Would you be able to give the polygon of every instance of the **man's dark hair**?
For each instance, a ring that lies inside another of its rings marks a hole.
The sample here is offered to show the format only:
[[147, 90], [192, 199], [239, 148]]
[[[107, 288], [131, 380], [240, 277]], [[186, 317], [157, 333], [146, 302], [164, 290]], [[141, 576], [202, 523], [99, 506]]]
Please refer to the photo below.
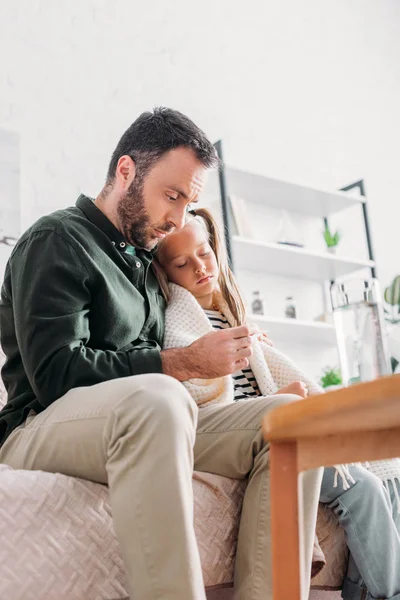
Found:
[[217, 167], [219, 163], [215, 148], [202, 131], [187, 117], [178, 111], [163, 107], [159, 107], [150, 112], [143, 112], [126, 131], [122, 136], [112, 156], [107, 173], [107, 183], [112, 183], [115, 177], [116, 167], [121, 156], [126, 155], [130, 156], [135, 163], [139, 178], [143, 178], [147, 172], [166, 152], [179, 147], [191, 148], [199, 161], [207, 168]]

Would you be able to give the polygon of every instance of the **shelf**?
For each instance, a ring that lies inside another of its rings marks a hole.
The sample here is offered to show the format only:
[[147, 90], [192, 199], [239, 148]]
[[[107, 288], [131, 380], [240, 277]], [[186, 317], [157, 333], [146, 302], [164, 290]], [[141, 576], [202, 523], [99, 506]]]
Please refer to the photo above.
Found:
[[[364, 197], [338, 191], [330, 192], [275, 179], [229, 167], [225, 167], [225, 172], [228, 195], [235, 195], [248, 201], [262, 203], [266, 206], [277, 209], [284, 209], [313, 217], [326, 217], [349, 207], [366, 202]], [[219, 180], [217, 172], [211, 172], [205, 192], [219, 196]]]
[[266, 330], [272, 342], [278, 345], [280, 341], [286, 341], [296, 343], [311, 343], [321, 346], [336, 346], [336, 335], [334, 326], [328, 323], [322, 322], [303, 321], [296, 319], [279, 318], [253, 314], [249, 316], [249, 321], [257, 324], [262, 330]]
[[309, 250], [280, 245], [275, 243], [258, 242], [235, 236], [233, 240], [234, 262], [235, 268], [250, 271], [260, 272], [320, 282], [333, 279], [350, 274], [361, 269], [374, 267], [375, 263], [369, 260], [352, 259], [322, 252], [314, 252]]

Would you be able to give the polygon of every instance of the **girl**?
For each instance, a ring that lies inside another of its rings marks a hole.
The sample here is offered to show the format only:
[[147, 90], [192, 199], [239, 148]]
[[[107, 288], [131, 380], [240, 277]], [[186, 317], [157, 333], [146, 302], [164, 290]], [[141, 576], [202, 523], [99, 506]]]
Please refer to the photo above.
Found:
[[[348, 570], [341, 596], [347, 600], [382, 598], [400, 600], [400, 550], [399, 459], [369, 465], [369, 469], [359, 465], [324, 469], [320, 500], [333, 510], [345, 532], [350, 554]], [[164, 347], [186, 347], [204, 334], [213, 335], [212, 330], [242, 325], [246, 322], [244, 303], [228, 263], [217, 225], [210, 212], [205, 209], [190, 211], [186, 226], [163, 239], [157, 250], [156, 257], [162, 268], [155, 263], [168, 304], [166, 314]], [[304, 398], [309, 393], [316, 394], [322, 391], [318, 385], [304, 375], [296, 365], [257, 334], [253, 335], [252, 354], [247, 368], [228, 376], [212, 380], [192, 379], [183, 383], [201, 408], [217, 404], [225, 404], [280, 393], [294, 393], [293, 400]], [[337, 486], [337, 472], [342, 475], [343, 486]]]

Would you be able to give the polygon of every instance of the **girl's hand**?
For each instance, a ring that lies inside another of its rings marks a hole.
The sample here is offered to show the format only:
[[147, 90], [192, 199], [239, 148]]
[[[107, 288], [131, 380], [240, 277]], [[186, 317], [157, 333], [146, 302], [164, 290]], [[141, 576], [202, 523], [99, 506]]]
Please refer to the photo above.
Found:
[[266, 331], [260, 331], [260, 333], [258, 336], [258, 340], [261, 342], [263, 342], [272, 347], [273, 347], [273, 343], [269, 338]]
[[251, 336], [255, 336], [259, 340], [257, 341], [263, 342], [272, 347], [273, 347], [273, 343], [272, 342], [269, 338], [268, 336], [268, 332], [264, 331], [261, 331], [261, 330], [257, 324], [252, 324], [249, 326], [250, 330], [250, 334]]
[[302, 397], [302, 398], [306, 398], [308, 395], [308, 391], [304, 382], [300, 381], [295, 381], [277, 391], [276, 394], [295, 394]]

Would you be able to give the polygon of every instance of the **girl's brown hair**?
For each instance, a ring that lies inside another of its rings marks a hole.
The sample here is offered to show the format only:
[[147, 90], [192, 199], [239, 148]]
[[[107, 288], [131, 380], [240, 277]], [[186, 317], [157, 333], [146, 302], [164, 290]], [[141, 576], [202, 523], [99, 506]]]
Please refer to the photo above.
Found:
[[[237, 284], [233, 273], [229, 265], [226, 251], [217, 222], [210, 211], [204, 208], [192, 210], [188, 213], [187, 225], [193, 219], [198, 220], [206, 229], [208, 236], [208, 241], [216, 257], [219, 270], [218, 284], [223, 298], [226, 302], [231, 313], [235, 321], [234, 325], [242, 325], [245, 321], [245, 305]], [[164, 294], [168, 300], [169, 293], [166, 275], [157, 260], [152, 262]], [[163, 246], [168, 238], [167, 237], [159, 243], [156, 256], [161, 254]]]

